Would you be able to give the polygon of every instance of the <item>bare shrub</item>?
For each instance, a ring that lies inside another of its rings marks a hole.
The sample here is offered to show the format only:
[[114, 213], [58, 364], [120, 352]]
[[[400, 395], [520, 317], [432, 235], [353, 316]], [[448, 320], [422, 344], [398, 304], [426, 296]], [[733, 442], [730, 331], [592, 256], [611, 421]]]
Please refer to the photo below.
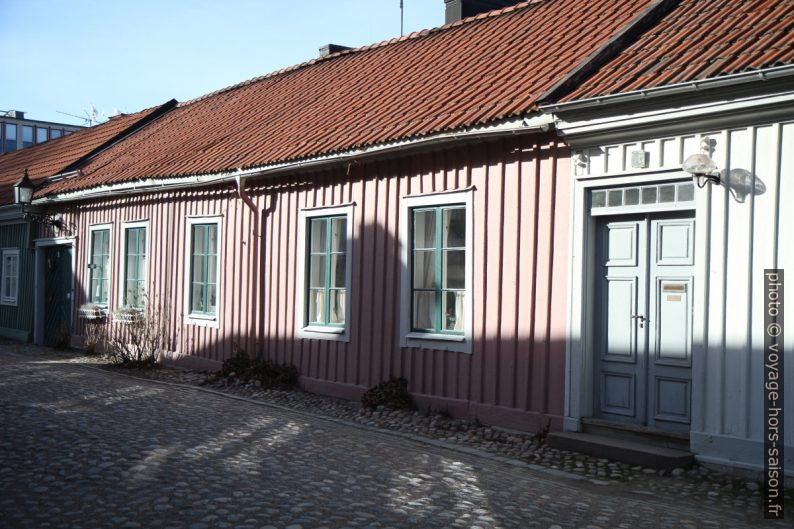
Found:
[[119, 366], [134, 368], [144, 368], [149, 369], [159, 367], [162, 362], [164, 353], [171, 343], [171, 304], [166, 300], [151, 299], [143, 295], [146, 302], [142, 308], [132, 307], [127, 307], [120, 309], [114, 315], [114, 320], [124, 325], [123, 329], [113, 338], [109, 342], [108, 353], [112, 361]]

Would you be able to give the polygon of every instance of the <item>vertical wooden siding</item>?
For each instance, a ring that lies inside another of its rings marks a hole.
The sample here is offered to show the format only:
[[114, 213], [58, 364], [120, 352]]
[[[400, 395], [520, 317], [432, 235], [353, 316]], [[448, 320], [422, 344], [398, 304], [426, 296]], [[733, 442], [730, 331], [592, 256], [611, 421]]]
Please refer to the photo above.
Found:
[[4, 329], [3, 334], [11, 337], [28, 339], [32, 329], [33, 305], [33, 255], [31, 251], [31, 230], [28, 222], [16, 222], [0, 225], [0, 248], [19, 249], [18, 292], [16, 305], [0, 305], [0, 328]]
[[[252, 182], [247, 189], [258, 209], [252, 212], [230, 187], [97, 200], [61, 208], [77, 236], [77, 262], [78, 306], [86, 300], [88, 227], [93, 224], [114, 223], [112, 264], [114, 288], [110, 305], [117, 307], [122, 222], [149, 219], [149, 283], [154, 293], [169, 296], [175, 311], [176, 352], [217, 362], [229, 357], [235, 346], [298, 366], [306, 380], [327, 381], [348, 387], [366, 388], [393, 375], [406, 376], [413, 392], [455, 404], [476, 403], [481, 417], [511, 409], [551, 418], [556, 427], [563, 412], [569, 185], [569, 152], [551, 136], [519, 136], [514, 138], [412, 155], [393, 160], [345, 165], [334, 169]], [[401, 268], [399, 231], [402, 196], [459, 189], [474, 186], [474, 342], [473, 354], [399, 347], [399, 309]], [[350, 343], [296, 338], [297, 221], [301, 208], [334, 205], [355, 202], [354, 224], [351, 332]], [[184, 244], [187, 216], [223, 215], [220, 302], [221, 323], [218, 329], [183, 324]]]

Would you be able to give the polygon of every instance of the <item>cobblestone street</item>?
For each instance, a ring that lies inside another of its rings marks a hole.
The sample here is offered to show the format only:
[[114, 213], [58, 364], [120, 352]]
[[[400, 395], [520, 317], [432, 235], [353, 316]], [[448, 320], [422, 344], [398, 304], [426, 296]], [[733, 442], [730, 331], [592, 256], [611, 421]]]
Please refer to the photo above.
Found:
[[511, 464], [413, 441], [396, 435], [239, 400], [203, 391], [137, 380], [44, 357], [15, 354], [0, 345], [0, 528], [191, 528], [229, 527], [257, 529], [267, 527], [313, 528], [326, 527], [547, 527], [631, 528], [640, 527], [786, 527], [785, 523], [764, 522], [759, 511], [701, 506], [693, 499], [660, 494], [648, 495], [634, 493], [629, 483], [602, 485], [583, 479]]

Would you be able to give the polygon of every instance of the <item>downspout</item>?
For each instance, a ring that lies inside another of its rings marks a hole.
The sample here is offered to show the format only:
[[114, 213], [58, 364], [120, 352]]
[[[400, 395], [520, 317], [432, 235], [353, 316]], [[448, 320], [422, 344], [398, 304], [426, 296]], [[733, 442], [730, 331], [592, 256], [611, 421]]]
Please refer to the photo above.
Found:
[[234, 177], [237, 188], [237, 193], [241, 200], [253, 211], [255, 220], [253, 233], [255, 237], [259, 237], [258, 223], [259, 225], [259, 212], [256, 205], [245, 190], [245, 178], [238, 173]]

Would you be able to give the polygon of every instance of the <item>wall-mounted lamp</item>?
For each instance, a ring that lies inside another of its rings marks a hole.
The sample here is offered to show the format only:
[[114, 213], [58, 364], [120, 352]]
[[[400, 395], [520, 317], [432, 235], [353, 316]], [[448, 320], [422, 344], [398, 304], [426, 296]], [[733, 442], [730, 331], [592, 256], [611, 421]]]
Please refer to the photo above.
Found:
[[692, 175], [694, 181], [700, 189], [709, 183], [720, 185], [721, 181], [720, 173], [717, 172], [718, 167], [710, 156], [713, 151], [713, 146], [715, 142], [707, 136], [703, 136], [701, 140], [701, 153], [688, 156], [682, 164], [682, 170]]
[[52, 227], [62, 231], [66, 228], [60, 215], [52, 216], [45, 213], [39, 213], [27, 207], [32, 204], [33, 195], [35, 190], [35, 184], [30, 180], [27, 169], [25, 169], [21, 178], [14, 186], [14, 195], [15, 203], [21, 205], [24, 219]]
[[22, 177], [14, 186], [14, 195], [15, 203], [23, 205], [23, 206], [31, 204], [35, 186], [29, 178], [27, 169], [25, 169]]

